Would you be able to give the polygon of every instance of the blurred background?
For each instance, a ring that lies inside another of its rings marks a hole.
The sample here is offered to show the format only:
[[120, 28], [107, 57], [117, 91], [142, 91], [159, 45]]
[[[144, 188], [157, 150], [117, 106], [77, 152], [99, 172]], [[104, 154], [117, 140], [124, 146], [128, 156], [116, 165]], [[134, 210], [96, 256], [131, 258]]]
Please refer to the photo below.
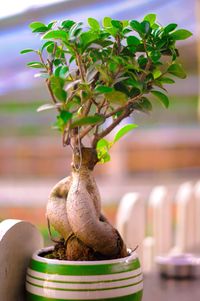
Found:
[[121, 144], [114, 146], [112, 152], [112, 162], [96, 167], [96, 175], [102, 197], [104, 210], [114, 224], [118, 203], [125, 192], [139, 191], [145, 199], [155, 185], [165, 185], [173, 192], [184, 181], [196, 181], [200, 176], [200, 145], [198, 91], [200, 84], [198, 73], [200, 62], [200, 51], [198, 29], [200, 21], [200, 12], [198, 0], [170, 0], [166, 1], [158, 0], [126, 0], [122, 1], [72, 0], [61, 1], [57, 0], [21, 0], [17, 1], [7, 0], [1, 3], [0, 18], [0, 163], [0, 219], [11, 218], [26, 219], [40, 226], [45, 234], [45, 206], [51, 187], [62, 178], [68, 175], [70, 171], [70, 150], [63, 148], [59, 134], [50, 128], [56, 119], [51, 110], [36, 114], [37, 107], [49, 101], [49, 96], [43, 81], [34, 77], [34, 70], [28, 70], [26, 63], [32, 59], [32, 55], [23, 56], [19, 54], [20, 50], [27, 48], [37, 48], [40, 44], [39, 39], [31, 34], [27, 25], [33, 21], [49, 22], [56, 19], [72, 19], [85, 22], [90, 15], [100, 21], [105, 15], [118, 19], [141, 19], [147, 14], [153, 12], [157, 14], [159, 22], [163, 25], [170, 23], [178, 23], [179, 28], [185, 28], [193, 32], [193, 37], [179, 43], [180, 53], [180, 60], [189, 75], [186, 80], [177, 80], [177, 84], [168, 88], [171, 104], [167, 111], [158, 103], [153, 101], [154, 110], [150, 115], [136, 114], [133, 119], [140, 126], [126, 137]]

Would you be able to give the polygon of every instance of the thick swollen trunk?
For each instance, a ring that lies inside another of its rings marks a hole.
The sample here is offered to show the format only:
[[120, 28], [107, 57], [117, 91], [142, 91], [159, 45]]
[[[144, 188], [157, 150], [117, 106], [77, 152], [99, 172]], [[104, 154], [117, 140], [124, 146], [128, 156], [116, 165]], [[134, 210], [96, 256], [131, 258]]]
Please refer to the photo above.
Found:
[[[59, 182], [52, 191], [47, 208], [47, 215], [51, 223], [62, 236], [66, 239], [73, 233], [73, 240], [67, 239], [66, 252], [68, 258], [76, 260], [83, 256], [85, 260], [85, 254], [91, 254], [91, 249], [94, 254], [101, 254], [105, 258], [115, 258], [122, 257], [127, 255], [126, 248], [118, 232], [101, 214], [100, 196], [92, 171], [97, 161], [96, 153], [93, 149], [83, 148], [80, 156], [74, 155], [73, 160], [71, 177]], [[62, 190], [63, 194], [63, 201], [61, 202], [55, 207], [55, 201], [61, 201], [58, 197], [58, 195]], [[54, 212], [52, 219], [52, 209], [59, 211], [58, 218], [61, 221], [56, 221], [55, 216], [56, 212]], [[66, 207], [63, 214], [63, 206], [64, 202]], [[76, 238], [74, 241], [74, 235]]]

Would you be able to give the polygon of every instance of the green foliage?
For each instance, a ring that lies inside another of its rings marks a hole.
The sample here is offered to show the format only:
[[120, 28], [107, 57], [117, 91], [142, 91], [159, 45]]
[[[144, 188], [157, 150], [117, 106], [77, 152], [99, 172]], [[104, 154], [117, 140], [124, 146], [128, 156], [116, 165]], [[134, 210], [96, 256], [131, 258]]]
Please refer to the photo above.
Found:
[[92, 125], [97, 124], [104, 122], [104, 117], [100, 115], [93, 115], [95, 116], [90, 116], [78, 118], [73, 121], [71, 125], [71, 128], [76, 128], [74, 127], [80, 126], [92, 124]]
[[107, 139], [103, 138], [102, 139], [98, 141], [96, 149], [97, 149], [98, 158], [101, 163], [105, 163], [109, 161], [110, 161], [110, 156], [109, 152], [111, 147], [124, 136], [129, 132], [138, 127], [137, 126], [136, 124], [128, 124], [124, 126], [116, 133], [114, 138], [113, 141], [108, 141]]
[[132, 130], [136, 128], [137, 128], [138, 125], [134, 124], [128, 124], [126, 125], [119, 130], [116, 134], [114, 138], [114, 142], [117, 142], [119, 140], [125, 135]]
[[35, 62], [30, 62], [26, 65], [29, 67], [34, 68], [40, 68], [38, 69], [42, 68], [46, 68], [45, 67], [43, 63], [34, 61]]
[[92, 30], [93, 28], [94, 31], [98, 31], [99, 33], [100, 29], [100, 25], [98, 21], [96, 19], [92, 18], [88, 18], [88, 23]]
[[169, 100], [167, 96], [163, 93], [159, 91], [151, 91], [151, 93], [159, 99], [164, 106], [164, 107], [168, 108], [169, 104]]
[[171, 35], [172, 38], [173, 36], [173, 39], [178, 40], [184, 40], [192, 36], [192, 33], [190, 31], [182, 29], [178, 29], [180, 30], [174, 31]]
[[155, 23], [156, 19], [156, 14], [151, 13], [151, 14], [146, 15], [144, 18], [144, 20], [149, 22], [152, 27]]
[[172, 64], [171, 67], [170, 65], [167, 71], [171, 74], [182, 79], [186, 78], [186, 73], [182, 67], [181, 64], [174, 64], [176, 63]]
[[47, 40], [51, 40], [51, 39], [53, 40], [60, 39], [64, 42], [66, 41], [68, 36], [66, 32], [62, 30], [51, 30], [53, 31], [48, 31], [42, 38], [42, 39]]
[[20, 50], [20, 54], [25, 54], [30, 52], [34, 52], [36, 50], [30, 49], [25, 49], [21, 51]]
[[186, 74], [178, 60], [179, 53], [176, 45], [177, 41], [189, 38], [192, 34], [187, 30], [178, 28], [177, 23], [171, 23], [165, 26], [160, 25], [154, 13], [150, 13], [141, 20], [118, 20], [106, 17], [100, 22], [92, 17], [88, 18], [88, 25], [70, 20], [64, 20], [58, 24], [54, 21], [48, 24], [40, 22], [34, 22], [30, 24], [30, 29], [41, 37], [42, 45], [38, 50], [28, 49], [21, 50], [21, 54], [32, 52], [40, 59], [26, 64], [31, 68], [40, 69], [36, 77], [44, 78], [53, 101], [52, 105], [48, 104], [41, 106], [38, 111], [53, 109], [58, 111], [57, 121], [55, 125], [63, 134], [67, 128], [69, 139], [72, 132], [78, 132], [82, 140], [87, 134], [91, 136], [92, 146], [97, 148], [99, 158], [102, 162], [106, 162], [110, 159], [109, 148], [127, 132], [135, 127], [135, 125], [129, 125], [122, 128], [117, 134], [113, 142], [109, 142], [104, 137], [112, 131], [123, 119], [130, 116], [135, 110], [148, 113], [152, 110], [152, 105], [147, 96], [153, 94], [167, 109], [169, 102], [165, 85], [176, 83], [171, 77], [185, 78]]

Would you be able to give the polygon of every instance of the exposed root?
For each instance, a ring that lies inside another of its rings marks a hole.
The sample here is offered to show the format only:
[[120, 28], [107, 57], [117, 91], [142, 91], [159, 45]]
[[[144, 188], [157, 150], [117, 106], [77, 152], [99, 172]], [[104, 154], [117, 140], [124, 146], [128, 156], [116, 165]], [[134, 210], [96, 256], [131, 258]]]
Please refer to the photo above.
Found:
[[46, 216], [49, 221], [49, 224], [54, 227], [54, 228], [65, 240], [68, 236], [70, 232], [71, 233], [72, 232], [71, 227], [68, 221], [68, 218], [66, 210], [66, 204], [69, 188], [70, 190], [71, 181], [71, 177], [68, 177], [63, 179], [54, 186], [50, 194], [47, 205]]
[[[54, 251], [56, 258], [72, 260], [94, 260], [113, 259], [128, 256], [126, 247], [119, 233], [101, 213], [100, 202], [100, 197], [98, 189], [92, 173], [93, 168], [98, 160], [97, 155], [94, 149], [86, 148], [81, 148], [81, 165], [77, 165], [80, 161], [80, 152], [74, 152], [72, 167], [72, 176], [64, 179], [55, 185], [50, 195], [47, 207], [47, 218], [49, 219], [49, 223], [60, 233], [64, 240], [57, 243]], [[74, 166], [79, 166], [78, 171]]]

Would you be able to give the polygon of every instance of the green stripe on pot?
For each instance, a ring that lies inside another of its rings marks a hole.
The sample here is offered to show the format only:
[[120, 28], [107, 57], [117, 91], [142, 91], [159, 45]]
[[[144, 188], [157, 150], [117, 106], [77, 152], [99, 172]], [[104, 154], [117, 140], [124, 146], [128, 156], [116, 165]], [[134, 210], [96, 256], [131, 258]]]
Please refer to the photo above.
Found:
[[102, 288], [88, 289], [90, 288], [84, 289], [79, 289], [77, 288], [73, 289], [61, 288], [53, 287], [46, 285], [38, 285], [28, 281], [25, 281], [29, 284], [35, 287], [37, 287], [47, 289], [58, 291], [71, 291], [78, 292], [76, 291], [83, 292], [90, 292], [101, 291], [112, 290], [126, 288], [130, 287], [135, 286], [142, 283], [143, 281], [142, 279], [141, 281], [127, 285], [123, 286], [112, 287], [106, 288]]
[[84, 271], [84, 275], [101, 275], [110, 274], [121, 273], [131, 271], [140, 267], [140, 264], [138, 259], [128, 262], [124, 262], [124, 264], [119, 263], [111, 264], [87, 265], [69, 265], [65, 265], [53, 264], [36, 261], [32, 259], [30, 264], [30, 268], [36, 271], [37, 271], [49, 274], [70, 275], [75, 275], [79, 276], [83, 275], [83, 271]]
[[142, 275], [142, 273], [139, 273], [133, 276], [124, 278], [108, 280], [91, 281], [81, 281], [83, 282], [79, 281], [78, 282], [76, 281], [68, 281], [56, 280], [48, 279], [48, 280], [44, 278], [32, 276], [31, 274], [27, 273], [27, 277], [28, 276], [32, 278], [37, 280], [41, 280], [55, 283], [59, 283], [74, 284], [89, 284], [93, 283], [91, 284], [106, 283], [117, 282], [121, 281], [128, 280], [132, 279], [137, 278], [137, 277]]
[[[111, 298], [103, 299], [95, 299], [95, 301], [141, 301], [142, 295], [143, 292], [141, 291], [138, 292], [127, 296]], [[30, 301], [47, 301], [47, 298], [32, 294], [27, 292], [27, 300]], [[61, 301], [61, 299], [53, 298], [48, 298], [48, 301]], [[75, 301], [75, 299], [69, 299], [66, 301]], [[84, 299], [84, 301], [91, 301], [91, 299]]]

